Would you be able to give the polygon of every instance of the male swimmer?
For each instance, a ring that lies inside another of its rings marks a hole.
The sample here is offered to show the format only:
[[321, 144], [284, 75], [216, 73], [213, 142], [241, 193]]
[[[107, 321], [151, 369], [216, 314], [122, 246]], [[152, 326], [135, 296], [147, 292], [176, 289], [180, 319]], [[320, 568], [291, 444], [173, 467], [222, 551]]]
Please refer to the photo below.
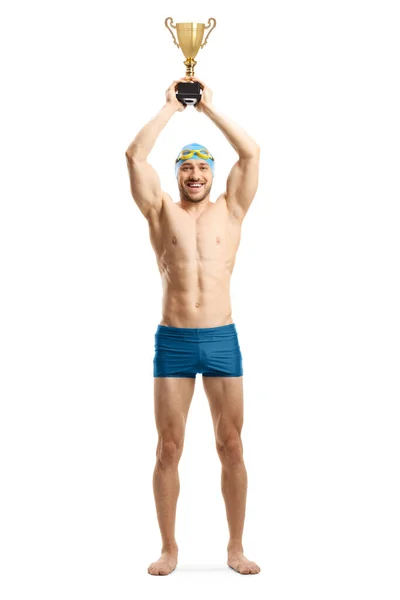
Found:
[[[221, 483], [229, 531], [226, 563], [240, 574], [258, 574], [261, 567], [244, 556], [242, 543], [247, 489], [247, 474], [244, 462], [241, 435], [243, 420], [243, 366], [237, 331], [233, 321], [230, 297], [230, 281], [240, 240], [242, 222], [256, 193], [258, 182], [260, 149], [256, 142], [239, 126], [219, 112], [212, 103], [212, 90], [196, 77], [175, 80], [166, 92], [166, 103], [156, 116], [141, 129], [126, 151], [132, 196], [148, 223], [151, 242], [163, 283], [162, 318], [155, 333], [155, 353], [153, 363], [155, 416], [158, 438], [153, 483], [154, 495], [162, 543], [161, 557], [148, 567], [148, 574], [167, 575], [176, 568], [178, 552], [175, 530], [176, 507], [180, 487], [178, 465], [183, 449], [186, 421], [195, 386], [196, 374], [200, 373], [212, 416], [217, 451], [222, 467]], [[180, 198], [176, 203], [161, 188], [159, 176], [146, 160], [160, 133], [173, 115], [187, 109], [176, 97], [177, 83], [189, 80], [200, 82], [203, 97], [194, 107], [213, 121], [236, 151], [239, 156], [227, 179], [226, 190], [213, 202], [209, 201], [216, 160], [207, 147], [194, 143], [183, 146], [176, 159], [175, 170]]]

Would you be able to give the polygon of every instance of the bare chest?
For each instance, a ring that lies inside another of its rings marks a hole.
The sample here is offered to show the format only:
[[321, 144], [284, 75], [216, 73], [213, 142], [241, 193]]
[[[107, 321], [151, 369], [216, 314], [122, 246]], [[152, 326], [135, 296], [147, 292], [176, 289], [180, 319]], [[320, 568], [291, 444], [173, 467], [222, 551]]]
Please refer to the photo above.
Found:
[[233, 263], [240, 241], [240, 225], [228, 212], [225, 201], [218, 201], [208, 206], [197, 218], [195, 213], [190, 214], [172, 201], [164, 206], [162, 214], [157, 223], [150, 224], [150, 236], [153, 248], [159, 261], [163, 263], [198, 260], [207, 261], [221, 261], [225, 263]]

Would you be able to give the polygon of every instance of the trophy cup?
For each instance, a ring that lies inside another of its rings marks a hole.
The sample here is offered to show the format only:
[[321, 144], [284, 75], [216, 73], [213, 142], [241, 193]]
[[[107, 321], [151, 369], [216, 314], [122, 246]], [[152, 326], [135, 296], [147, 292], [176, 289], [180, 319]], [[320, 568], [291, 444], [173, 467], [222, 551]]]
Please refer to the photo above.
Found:
[[[165, 25], [172, 35], [174, 43], [177, 47], [181, 49], [185, 57], [184, 65], [186, 66], [186, 77], [194, 76], [194, 68], [197, 63], [195, 58], [199, 50], [206, 45], [209, 35], [216, 25], [216, 21], [213, 17], [208, 20], [208, 24], [188, 22], [189, 23], [178, 23], [173, 26], [172, 17], [165, 18]], [[201, 98], [201, 90], [199, 82], [180, 82], [177, 87], [177, 92], [176, 96], [179, 101], [185, 105], [190, 105], [194, 106]], [[169, 20], [172, 28], [176, 29], [179, 43], [177, 42], [173, 32], [168, 24]], [[204, 31], [210, 27], [213, 21], [213, 24], [203, 42]]]

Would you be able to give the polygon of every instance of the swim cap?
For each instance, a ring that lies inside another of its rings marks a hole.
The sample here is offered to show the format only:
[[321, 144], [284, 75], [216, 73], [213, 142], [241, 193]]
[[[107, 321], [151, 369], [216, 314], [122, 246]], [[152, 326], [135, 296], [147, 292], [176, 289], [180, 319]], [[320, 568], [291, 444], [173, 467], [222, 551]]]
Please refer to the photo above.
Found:
[[183, 158], [179, 160], [175, 163], [175, 175], [177, 176], [180, 167], [182, 163], [186, 160], [198, 159], [208, 163], [214, 176], [214, 159], [212, 158], [210, 153], [205, 146], [196, 143], [192, 143], [183, 147], [178, 155], [178, 159], [183, 151], [192, 150], [202, 150], [206, 152], [204, 153], [209, 155], [209, 158], [203, 158], [199, 156], [195, 153], [191, 156], [187, 158]]

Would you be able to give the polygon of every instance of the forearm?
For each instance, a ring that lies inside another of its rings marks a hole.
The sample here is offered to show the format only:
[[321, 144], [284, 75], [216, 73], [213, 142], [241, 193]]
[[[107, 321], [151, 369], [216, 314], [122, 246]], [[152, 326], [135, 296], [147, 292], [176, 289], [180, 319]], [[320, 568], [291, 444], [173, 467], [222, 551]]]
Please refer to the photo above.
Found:
[[203, 108], [202, 112], [208, 116], [222, 132], [239, 155], [240, 158], [244, 158], [252, 156], [259, 151], [259, 147], [257, 144], [240, 126], [217, 110], [213, 104], [206, 104]]
[[156, 116], [147, 123], [139, 132], [131, 143], [126, 151], [126, 155], [132, 158], [136, 158], [140, 160], [146, 160], [152, 149], [159, 135], [172, 116], [176, 112], [176, 108], [173, 104], [166, 103]]

